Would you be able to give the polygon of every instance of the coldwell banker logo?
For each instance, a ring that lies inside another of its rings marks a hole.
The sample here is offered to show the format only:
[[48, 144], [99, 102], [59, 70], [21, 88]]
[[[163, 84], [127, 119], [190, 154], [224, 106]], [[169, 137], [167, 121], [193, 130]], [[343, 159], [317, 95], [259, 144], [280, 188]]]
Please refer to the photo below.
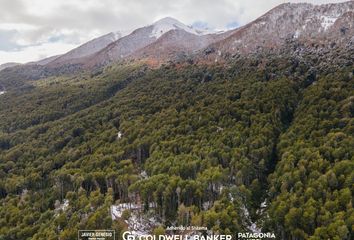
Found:
[[272, 239], [276, 239], [276, 237], [274, 233], [252, 233], [248, 232], [238, 233], [235, 235], [209, 235], [205, 236], [201, 235], [161, 235], [157, 236], [153, 235], [136, 235], [129, 231], [125, 231], [122, 236], [123, 240], [234, 240], [240, 239], [249, 240], [259, 240]]
[[206, 236], [198, 235], [161, 235], [157, 236], [153, 235], [133, 235], [132, 232], [126, 231], [128, 232], [124, 232], [122, 236], [123, 240], [233, 240], [232, 235], [210, 235]]

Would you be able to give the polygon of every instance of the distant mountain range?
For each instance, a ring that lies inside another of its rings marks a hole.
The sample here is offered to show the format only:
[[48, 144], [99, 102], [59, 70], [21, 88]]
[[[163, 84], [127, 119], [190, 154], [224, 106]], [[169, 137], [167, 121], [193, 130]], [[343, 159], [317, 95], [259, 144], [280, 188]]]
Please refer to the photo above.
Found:
[[[283, 4], [276, 7], [257, 19], [242, 27], [232, 30], [221, 32], [202, 31], [186, 25], [175, 19], [169, 17], [161, 19], [151, 25], [139, 28], [126, 35], [119, 32], [110, 33], [92, 40], [62, 55], [48, 58], [20, 66], [24, 68], [29, 65], [39, 65], [46, 68], [46, 73], [53, 74], [74, 71], [78, 69], [87, 69], [98, 68], [117, 61], [144, 61], [152, 65], [159, 65], [170, 61], [175, 62], [190, 60], [214, 63], [220, 61], [224, 61], [239, 55], [251, 54], [262, 51], [271, 51], [284, 47], [289, 41], [296, 42], [304, 47], [316, 48], [341, 47], [352, 47], [354, 43], [354, 1], [345, 2], [343, 3], [318, 5], [303, 3], [293, 4], [289, 3]], [[18, 65], [11, 63], [1, 65], [0, 70]]]

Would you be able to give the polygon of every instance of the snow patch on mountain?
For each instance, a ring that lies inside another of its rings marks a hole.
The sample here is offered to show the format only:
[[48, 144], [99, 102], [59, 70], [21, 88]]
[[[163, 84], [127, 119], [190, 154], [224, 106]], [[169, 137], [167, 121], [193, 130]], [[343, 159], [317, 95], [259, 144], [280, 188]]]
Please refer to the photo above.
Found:
[[117, 138], [118, 140], [122, 138], [123, 134], [120, 130], [117, 135]]
[[250, 215], [248, 209], [244, 206], [242, 206], [241, 209], [246, 219], [246, 224], [248, 229], [253, 233], [261, 233], [262, 231], [262, 229], [258, 227], [256, 223], [251, 220]]
[[326, 31], [327, 29], [333, 25], [338, 18], [338, 17], [322, 16], [321, 17], [321, 24], [322, 28]]
[[[144, 213], [142, 204], [128, 203], [123, 203], [111, 206], [111, 216], [113, 221], [122, 218], [123, 212], [125, 211], [129, 211], [129, 219], [123, 219], [128, 226], [128, 230], [131, 231], [132, 235], [137, 236], [147, 234], [151, 232], [153, 228], [162, 224], [154, 216], [153, 212]], [[154, 209], [155, 205], [150, 202], [149, 207]]]
[[134, 210], [140, 210], [142, 206], [137, 204], [131, 203], [123, 203], [116, 205], [112, 205], [111, 208], [111, 214], [112, 220], [114, 220], [118, 218], [121, 218], [124, 211], [127, 210], [133, 211]]
[[227, 30], [223, 29], [214, 29], [206, 27], [205, 28], [201, 28], [195, 27], [193, 25], [193, 29], [196, 31], [198, 35], [201, 35], [216, 34], [216, 35], [221, 34], [227, 32]]
[[60, 201], [58, 200], [56, 200], [55, 205], [55, 215], [58, 216], [61, 212], [65, 212], [68, 209], [69, 205], [69, 201], [68, 199], [64, 199], [62, 204], [61, 202], [60, 204]]
[[115, 41], [122, 37], [123, 35], [121, 32], [117, 31], [116, 32], [112, 32], [112, 40]]
[[294, 38], [299, 38], [299, 37], [301, 33], [301, 31], [300, 30], [296, 30], [294, 36]]

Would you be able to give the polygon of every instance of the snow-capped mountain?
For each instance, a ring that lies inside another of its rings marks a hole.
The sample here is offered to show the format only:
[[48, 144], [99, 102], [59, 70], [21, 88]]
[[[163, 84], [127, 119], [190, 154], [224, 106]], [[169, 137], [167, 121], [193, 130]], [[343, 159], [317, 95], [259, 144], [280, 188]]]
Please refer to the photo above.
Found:
[[222, 55], [245, 54], [257, 51], [262, 51], [262, 49], [275, 49], [281, 47], [288, 41], [296, 41], [308, 45], [335, 44], [345, 44], [353, 41], [354, 31], [354, 2], [350, 1], [342, 3], [317, 5], [304, 3], [290, 4], [292, 3], [281, 4], [254, 21], [242, 27], [232, 31], [231, 36], [210, 46], [215, 54]]
[[151, 26], [153, 27], [152, 31], [150, 35], [151, 37], [155, 37], [157, 39], [163, 35], [163, 34], [168, 32], [172, 30], [183, 30], [186, 32], [197, 35], [203, 35], [203, 32], [197, 30], [190, 26], [187, 26], [179, 21], [175, 19], [170, 17], [166, 17], [157, 21], [152, 25]]
[[189, 30], [188, 32], [183, 29], [173, 29], [162, 35], [158, 40], [157, 40], [143, 48], [136, 51], [130, 57], [131, 59], [140, 60], [146, 60], [152, 63], [159, 64], [165, 62], [166, 60], [177, 61], [182, 61], [193, 56], [193, 54], [202, 49], [206, 47], [212, 43], [222, 40], [229, 36], [229, 32], [218, 34], [208, 34], [204, 35], [200, 33], [191, 33]]
[[[116, 41], [92, 56], [87, 63], [88, 66], [104, 65], [105, 64], [123, 59], [130, 58], [134, 56], [140, 56], [138, 53], [134, 55], [135, 54], [134, 53], [155, 42], [160, 40], [165, 34], [172, 32], [176, 33], [181, 32], [187, 33], [186, 36], [194, 35], [192, 37], [197, 38], [203, 36], [203, 32], [198, 31], [195, 29], [182, 23], [175, 19], [168, 17], [157, 21], [151, 25], [150, 25], [137, 29], [130, 34], [126, 36], [121, 38]], [[188, 39], [181, 39], [181, 34], [178, 38], [176, 35], [176, 40], [173, 42], [176, 46], [181, 43], [178, 41], [185, 41]], [[168, 39], [169, 45], [174, 44], [170, 41], [174, 38], [170, 36]]]
[[212, 32], [208, 30], [201, 30], [188, 26], [173, 18], [167, 17], [157, 21], [150, 25], [139, 28], [126, 35], [119, 32], [107, 34], [92, 40], [60, 56], [47, 59], [34, 63], [46, 67], [45, 74], [57, 74], [65, 72], [73, 72], [82, 69], [104, 66], [111, 63], [123, 60], [143, 60], [151, 63], [158, 64], [170, 61], [192, 59], [196, 62], [215, 62], [238, 55], [243, 55], [282, 48], [286, 47], [287, 42], [292, 41], [311, 48], [320, 48], [324, 46], [341, 46], [354, 45], [354, 1], [344, 2], [345, 3], [315, 5], [303, 3], [294, 4], [288, 3], [279, 5], [254, 21], [242, 27], [233, 30], [222, 32]]
[[354, 41], [354, 1], [341, 3], [317, 5], [302, 3], [295, 4], [289, 3], [279, 5], [254, 21], [240, 28], [220, 33], [210, 33], [210, 31], [200, 31], [184, 24], [172, 18], [164, 18], [148, 26], [136, 30], [131, 34], [120, 39], [100, 51], [89, 59], [89, 66], [102, 65], [123, 59], [146, 60], [152, 63], [159, 63], [178, 59], [186, 55], [198, 59], [205, 53], [212, 53], [207, 57], [208, 61], [216, 62], [220, 59], [238, 54], [246, 54], [259, 51], [283, 48], [288, 41], [295, 41], [306, 44], [308, 46], [325, 44], [346, 44]]

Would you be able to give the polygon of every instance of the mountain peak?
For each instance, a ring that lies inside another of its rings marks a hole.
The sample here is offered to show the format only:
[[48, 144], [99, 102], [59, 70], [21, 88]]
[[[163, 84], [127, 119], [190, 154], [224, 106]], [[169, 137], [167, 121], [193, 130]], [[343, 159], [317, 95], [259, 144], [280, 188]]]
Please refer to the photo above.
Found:
[[151, 35], [149, 36], [154, 37], [157, 39], [162, 35], [167, 32], [171, 30], [183, 30], [190, 33], [197, 35], [200, 35], [198, 31], [197, 31], [193, 28], [184, 24], [181, 22], [171, 17], [166, 17], [157, 21], [152, 24], [153, 28]]
[[166, 24], [171, 24], [169, 25], [178, 24], [184, 24], [182, 23], [176, 19], [171, 17], [165, 17], [163, 18], [162, 18], [154, 22], [153, 25]]

